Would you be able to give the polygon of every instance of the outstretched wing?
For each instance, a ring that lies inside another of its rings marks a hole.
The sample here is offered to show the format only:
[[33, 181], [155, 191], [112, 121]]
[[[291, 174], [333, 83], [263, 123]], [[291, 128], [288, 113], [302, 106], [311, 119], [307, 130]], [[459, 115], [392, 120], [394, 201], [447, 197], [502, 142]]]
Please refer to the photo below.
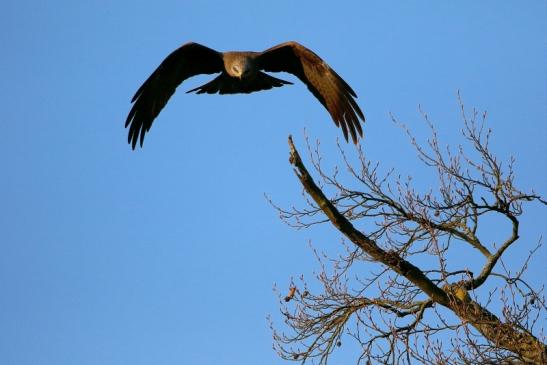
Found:
[[221, 53], [197, 43], [187, 43], [170, 54], [149, 77], [137, 91], [131, 101], [133, 105], [127, 117], [125, 127], [129, 126], [128, 141], [134, 149], [139, 139], [142, 146], [145, 134], [150, 128], [153, 122], [177, 88], [185, 79], [200, 74], [211, 74], [223, 71], [223, 62]]
[[346, 140], [348, 140], [348, 130], [351, 135], [353, 142], [357, 143], [358, 135], [362, 137], [362, 129], [359, 118], [364, 121], [364, 115], [355, 100], [356, 94], [346, 82], [317, 55], [312, 51], [296, 42], [286, 42], [271, 48], [258, 55], [256, 59], [259, 68], [271, 72], [288, 72], [293, 74], [306, 84], [308, 88], [329, 112], [336, 125], [342, 128]]

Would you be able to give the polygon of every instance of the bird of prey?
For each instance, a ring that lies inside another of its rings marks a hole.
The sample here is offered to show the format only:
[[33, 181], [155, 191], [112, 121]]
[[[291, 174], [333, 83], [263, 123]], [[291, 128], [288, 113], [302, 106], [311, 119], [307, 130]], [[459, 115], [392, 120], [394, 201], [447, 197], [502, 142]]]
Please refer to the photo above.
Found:
[[349, 134], [355, 144], [362, 134], [362, 128], [360, 122], [366, 120], [355, 100], [356, 94], [348, 84], [314, 52], [296, 42], [287, 42], [277, 45], [262, 52], [220, 52], [194, 42], [189, 42], [169, 54], [137, 91], [131, 100], [133, 104], [126, 120], [125, 127], [129, 126], [128, 141], [134, 149], [139, 140], [142, 148], [143, 141], [153, 122], [179, 85], [185, 80], [195, 75], [221, 73], [214, 80], [187, 92], [218, 94], [249, 93], [283, 86], [292, 82], [279, 79], [262, 72], [288, 72], [299, 78], [328, 111], [336, 125], [342, 129], [346, 142]]

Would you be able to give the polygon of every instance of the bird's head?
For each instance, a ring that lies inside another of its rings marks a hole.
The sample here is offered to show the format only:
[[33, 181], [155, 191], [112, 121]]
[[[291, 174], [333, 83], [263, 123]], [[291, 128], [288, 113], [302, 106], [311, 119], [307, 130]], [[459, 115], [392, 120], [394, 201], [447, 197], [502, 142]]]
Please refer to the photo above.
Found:
[[228, 74], [233, 77], [240, 79], [244, 79], [254, 72], [254, 68], [251, 60], [242, 56], [241, 58], [237, 58], [233, 60], [227, 69]]
[[233, 65], [232, 66], [230, 71], [229, 69], [229, 74], [234, 77], [236, 77], [240, 79], [242, 78], [243, 73], [241, 65], [235, 64]]

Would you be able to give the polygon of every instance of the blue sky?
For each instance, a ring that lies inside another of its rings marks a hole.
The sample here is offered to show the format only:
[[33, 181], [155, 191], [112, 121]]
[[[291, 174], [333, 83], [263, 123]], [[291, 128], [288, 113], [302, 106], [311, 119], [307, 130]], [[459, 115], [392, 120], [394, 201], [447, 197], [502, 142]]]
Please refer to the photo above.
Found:
[[[369, 157], [408, 175], [421, 171], [402, 131], [390, 122], [390, 111], [425, 140], [426, 130], [417, 111], [419, 104], [428, 111], [445, 143], [459, 144], [460, 121], [456, 95], [459, 89], [467, 106], [487, 110], [494, 133], [493, 147], [503, 159], [516, 156], [519, 186], [546, 194], [547, 80], [547, 4], [542, 1], [515, 2], [485, 1], [435, 2], [431, 1], [267, 2], [246, 1], [196, 2], [169, 1], [43, 1], [7, 0], [0, 11], [1, 81], [0, 186], [0, 364], [159, 364], [198, 363], [277, 364], [266, 316], [278, 317], [278, 300], [272, 289], [274, 282], [284, 291], [292, 277], [318, 270], [307, 243], [331, 250], [340, 240], [328, 226], [298, 232], [284, 225], [264, 197], [265, 192], [282, 206], [303, 205], [301, 190], [288, 163], [287, 136], [291, 133], [302, 148], [304, 127], [312, 139], [320, 138], [327, 158], [336, 163], [335, 142], [342, 135], [322, 107], [301, 83], [256, 94], [231, 96], [189, 95], [182, 93], [210, 77], [199, 77], [185, 82], [156, 121], [142, 148], [133, 152], [127, 144], [124, 123], [133, 93], [170, 51], [191, 39], [219, 50], [262, 50], [286, 40], [296, 40], [314, 50], [351, 84], [367, 117], [364, 145]], [[523, 219], [520, 248], [513, 248], [508, 258], [517, 262], [544, 232], [545, 209], [532, 205]], [[545, 248], [530, 266], [532, 283], [543, 284]], [[343, 354], [340, 359], [354, 359], [353, 354]], [[424, 190], [436, 182], [423, 181]]]

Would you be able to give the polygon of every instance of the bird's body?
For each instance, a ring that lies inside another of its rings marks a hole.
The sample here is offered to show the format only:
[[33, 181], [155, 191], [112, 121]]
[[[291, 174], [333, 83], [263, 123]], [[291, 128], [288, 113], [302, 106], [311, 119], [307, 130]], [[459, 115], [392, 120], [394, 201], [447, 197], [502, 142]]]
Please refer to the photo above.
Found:
[[317, 55], [310, 50], [295, 42], [286, 42], [262, 52], [219, 52], [196, 43], [191, 42], [182, 46], [170, 54], [141, 86], [132, 99], [133, 105], [125, 123], [129, 128], [128, 140], [134, 149], [139, 139], [142, 147], [145, 133], [150, 129], [152, 123], [178, 86], [186, 79], [199, 74], [221, 73], [217, 77], [205, 84], [187, 92], [224, 94], [247, 93], [269, 89], [292, 83], [269, 75], [261, 71], [278, 72], [288, 72], [293, 74], [306, 84], [308, 88], [330, 113], [337, 126], [341, 126], [347, 141], [348, 131], [356, 144], [358, 136], [363, 134], [359, 119], [364, 120], [363, 114], [354, 99], [356, 95], [349, 85]]
[[230, 52], [225, 52], [221, 54], [224, 68], [220, 75], [208, 83], [191, 90], [186, 93], [195, 92], [198, 94], [207, 93], [212, 94], [216, 93], [223, 94], [248, 93], [282, 86], [286, 84], [293, 84], [290, 82], [275, 78], [260, 71], [257, 65], [257, 57], [261, 54], [258, 52], [239, 52], [234, 51]]

